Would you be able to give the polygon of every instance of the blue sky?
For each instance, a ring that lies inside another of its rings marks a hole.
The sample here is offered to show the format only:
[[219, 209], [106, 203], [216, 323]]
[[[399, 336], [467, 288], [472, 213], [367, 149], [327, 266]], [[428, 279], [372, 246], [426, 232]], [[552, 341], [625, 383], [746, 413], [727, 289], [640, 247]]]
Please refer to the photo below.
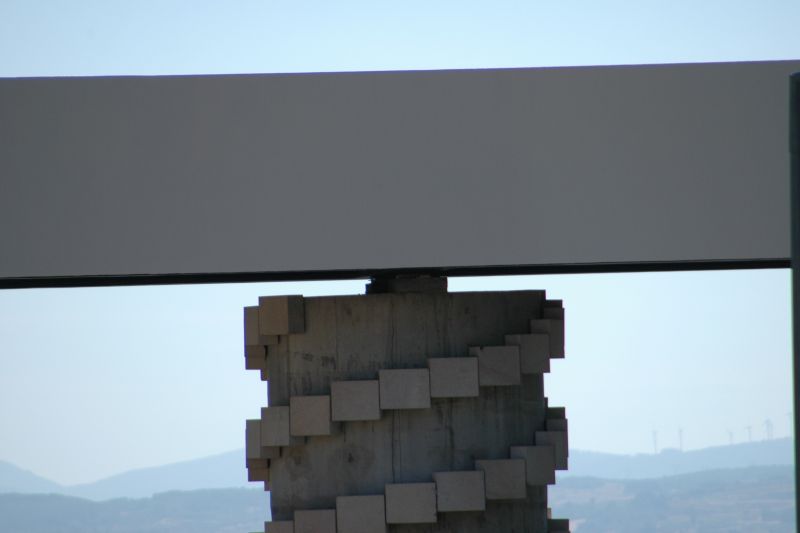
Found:
[[[0, 77], [425, 69], [727, 61], [800, 58], [800, 3], [785, 1], [721, 1], [335, 2], [66, 1], [6, 0], [0, 2]], [[87, 481], [132, 468], [196, 457], [241, 447], [243, 418], [256, 416], [267, 392], [253, 373], [243, 371], [241, 357], [241, 306], [254, 303], [259, 295], [288, 293], [323, 294], [362, 292], [364, 281], [327, 283], [1, 291], [0, 301], [0, 457], [67, 484]], [[790, 400], [789, 274], [775, 271], [553, 276], [452, 280], [453, 290], [547, 289], [552, 297], [564, 297], [569, 318], [568, 359], [555, 363], [546, 390], [555, 403], [568, 406], [573, 447], [622, 452], [651, 452], [653, 431], [658, 431], [660, 446], [676, 446], [678, 428], [683, 428], [686, 448], [726, 443], [729, 429], [737, 442], [745, 439], [748, 425], [760, 439], [766, 418], [773, 420], [776, 436], [787, 435]]]

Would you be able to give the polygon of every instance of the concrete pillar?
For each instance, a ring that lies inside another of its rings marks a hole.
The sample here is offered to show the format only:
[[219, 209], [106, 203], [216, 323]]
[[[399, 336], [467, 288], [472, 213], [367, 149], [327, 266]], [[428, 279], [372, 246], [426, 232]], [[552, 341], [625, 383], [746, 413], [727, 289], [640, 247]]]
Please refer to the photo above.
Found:
[[[548, 408], [543, 389], [543, 373], [549, 369], [540, 356], [545, 346], [551, 347], [550, 357], [564, 357], [562, 303], [546, 300], [544, 291], [448, 293], [443, 282], [405, 280], [401, 283], [375, 282], [364, 296], [260, 298], [258, 323], [265, 329], [255, 334], [252, 310], [248, 322], [246, 343], [262, 338], [266, 352], [266, 371], [261, 374], [269, 377], [269, 406], [261, 420], [262, 446], [280, 445], [280, 452], [267, 459], [273, 521], [307, 520], [307, 512], [347, 508], [348, 515], [339, 518], [340, 530], [363, 502], [385, 502], [387, 523], [403, 522], [403, 532], [547, 532], [547, 484], [554, 482], [554, 469], [566, 463], [566, 419], [562, 410]], [[462, 482], [485, 483], [475, 490], [458, 485]], [[559, 419], [548, 427], [547, 418]]]

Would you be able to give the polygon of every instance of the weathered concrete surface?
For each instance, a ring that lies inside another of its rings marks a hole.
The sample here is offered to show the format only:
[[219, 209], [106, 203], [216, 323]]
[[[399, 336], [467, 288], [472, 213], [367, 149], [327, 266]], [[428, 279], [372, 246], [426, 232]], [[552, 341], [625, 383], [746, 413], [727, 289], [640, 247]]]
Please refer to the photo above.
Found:
[[[330, 436], [305, 438], [303, 445], [284, 448], [280, 457], [271, 461], [272, 514], [275, 520], [291, 520], [295, 509], [334, 509], [337, 496], [383, 494], [387, 483], [430, 483], [434, 472], [474, 470], [477, 459], [508, 459], [511, 446], [534, 446], [534, 432], [545, 430], [546, 405], [541, 374], [521, 375], [521, 386], [481, 387], [479, 397], [432, 399], [430, 409], [384, 411], [381, 420], [342, 423], [340, 432]], [[380, 369], [427, 368], [429, 357], [467, 357], [471, 346], [503, 346], [506, 335], [530, 334], [530, 320], [542, 318], [544, 293], [540, 291], [515, 292], [374, 294], [355, 296], [305, 298], [305, 333], [281, 336], [279, 344], [268, 346], [269, 406], [288, 406], [290, 396], [330, 394], [333, 380], [376, 380]], [[488, 501], [485, 513], [439, 513], [437, 524], [390, 526], [391, 531], [441, 533], [455, 531], [467, 533], [490, 532], [546, 532], [546, 487], [528, 487], [526, 499], [514, 501]]]

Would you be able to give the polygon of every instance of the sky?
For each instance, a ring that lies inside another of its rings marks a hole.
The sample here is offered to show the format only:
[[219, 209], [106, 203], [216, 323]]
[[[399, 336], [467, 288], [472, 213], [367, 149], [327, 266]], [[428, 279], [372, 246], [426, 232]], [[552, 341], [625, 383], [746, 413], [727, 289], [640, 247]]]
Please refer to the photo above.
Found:
[[[143, 0], [136, 1], [0, 0], [0, 77], [343, 71], [510, 67], [800, 59], [800, 3], [792, 1], [662, 1], [322, 2]], [[255, 304], [259, 295], [362, 293], [363, 280], [304, 284], [257, 284], [0, 291], [0, 458], [65, 484], [87, 482], [130, 469], [199, 457], [242, 447], [244, 418], [257, 416], [267, 391], [254, 372], [244, 372], [241, 357], [241, 306]], [[553, 403], [568, 406], [572, 447], [624, 453], [653, 452], [655, 431], [659, 448], [677, 447], [681, 428], [686, 449], [746, 440], [749, 425], [755, 438], [763, 438], [765, 419], [773, 422], [776, 436], [788, 435], [790, 402], [789, 271], [726, 272], [548, 276], [451, 280], [451, 290], [547, 289], [551, 298], [564, 298], [568, 317], [568, 358], [555, 363], [545, 386]]]

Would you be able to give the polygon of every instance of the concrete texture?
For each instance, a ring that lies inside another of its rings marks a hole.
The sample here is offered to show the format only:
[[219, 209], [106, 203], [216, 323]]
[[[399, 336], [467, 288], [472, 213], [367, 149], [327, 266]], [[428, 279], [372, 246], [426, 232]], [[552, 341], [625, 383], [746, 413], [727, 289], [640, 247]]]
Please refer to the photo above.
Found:
[[430, 375], [430, 394], [432, 398], [446, 398], [477, 397], [479, 393], [478, 362], [477, 357], [450, 357], [448, 358], [428, 358], [428, 364]]
[[305, 328], [305, 321], [303, 296], [271, 296], [259, 298], [259, 334], [265, 336], [284, 335], [303, 332]]
[[545, 334], [549, 335], [550, 347], [550, 358], [565, 358], [565, 345], [564, 320], [558, 319], [535, 319], [530, 321], [530, 332], [536, 334]]
[[294, 521], [274, 521], [272, 522], [265, 522], [265, 533], [294, 533]]
[[304, 436], [318, 436], [329, 435], [332, 433], [330, 396], [324, 395], [316, 396], [292, 396], [290, 399], [290, 435], [299, 437]]
[[525, 461], [521, 459], [501, 459], [497, 460], [476, 460], [476, 469], [484, 471], [485, 477], [486, 500], [502, 500], [525, 499], [527, 495], [526, 490], [526, 468]]
[[244, 346], [252, 345], [256, 345], [260, 344], [259, 331], [259, 306], [251, 306], [243, 308], [244, 316]]
[[[379, 420], [341, 423], [341, 430], [328, 437], [308, 437], [301, 446], [282, 447], [280, 457], [270, 462], [271, 509], [274, 520], [291, 520], [295, 509], [334, 509], [337, 496], [384, 494], [386, 484], [411, 483], [431, 483], [434, 472], [475, 470], [475, 459], [508, 459], [511, 445], [533, 445], [534, 432], [544, 430], [546, 404], [542, 374], [520, 376], [520, 386], [481, 388], [478, 397], [436, 399], [428, 409], [386, 410]], [[530, 319], [541, 318], [543, 297], [542, 291], [474, 293], [409, 293], [305, 298], [305, 332], [281, 336], [279, 344], [269, 347], [269, 405], [288, 406], [290, 396], [332, 395], [332, 382], [376, 379], [380, 369], [427, 369], [429, 357], [466, 357], [471, 346], [502, 346], [506, 334], [528, 332]], [[483, 512], [439, 513], [437, 524], [396, 526], [405, 533], [489, 533], [509, 531], [546, 532], [546, 487], [528, 487], [526, 500], [496, 500]]]
[[323, 510], [298, 510], [294, 512], [294, 533], [337, 533], [336, 528], [336, 512], [333, 508]]
[[407, 483], [403, 484], [389, 484], [385, 486], [386, 509], [386, 523], [393, 524], [435, 523], [437, 520], [436, 489], [436, 483]]
[[261, 459], [261, 419], [252, 419], [246, 421], [246, 459]]
[[505, 335], [505, 341], [507, 345], [513, 345], [519, 347], [520, 357], [520, 366], [522, 374], [528, 374], [545, 373], [550, 371], [550, 358], [549, 335], [543, 334], [521, 334], [519, 335]]
[[480, 471], [455, 471], [434, 473], [433, 478], [436, 485], [437, 508], [438, 512], [484, 511], [486, 507], [486, 501], [484, 479], [484, 473]]
[[332, 421], [372, 421], [381, 419], [379, 384], [379, 380], [359, 380], [357, 381], [335, 381], [331, 383]]
[[283, 446], [290, 446], [292, 443], [290, 432], [290, 408], [285, 406], [277, 406], [275, 407], [267, 407], [261, 409], [261, 445], [270, 447]]
[[380, 407], [382, 410], [397, 409], [428, 409], [431, 401], [429, 369], [393, 369], [393, 370], [379, 370]]
[[555, 452], [553, 446], [512, 446], [510, 449], [510, 457], [516, 459], [524, 459], [526, 466], [526, 483], [530, 486], [550, 485], [556, 483], [555, 469]]
[[341, 496], [336, 498], [337, 533], [386, 533], [387, 529], [386, 524], [385, 499], [384, 495], [367, 495], [365, 496]]
[[542, 445], [552, 446], [554, 450], [556, 470], [568, 470], [568, 445], [566, 432], [560, 431], [537, 431], [535, 434], [535, 443], [537, 446]]
[[519, 347], [515, 346], [483, 346], [483, 347], [470, 347], [470, 355], [478, 356], [479, 372], [479, 382], [481, 387], [492, 386], [512, 386], [521, 384], [521, 371]]

